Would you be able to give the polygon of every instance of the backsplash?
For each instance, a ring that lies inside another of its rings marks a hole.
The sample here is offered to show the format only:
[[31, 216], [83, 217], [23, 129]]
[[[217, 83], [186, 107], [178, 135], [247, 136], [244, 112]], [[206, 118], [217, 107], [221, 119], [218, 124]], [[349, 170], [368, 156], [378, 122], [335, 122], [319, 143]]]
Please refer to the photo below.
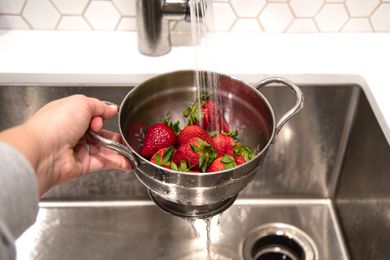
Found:
[[[343, 32], [390, 32], [390, 0], [213, 0], [213, 5], [215, 20], [214, 25], [215, 31], [222, 32], [284, 32], [288, 33]], [[0, 29], [47, 30], [81, 30], [136, 31], [136, 19], [135, 0], [0, 0]], [[186, 34], [190, 32], [190, 24], [182, 22], [172, 23], [172, 30], [179, 34]]]

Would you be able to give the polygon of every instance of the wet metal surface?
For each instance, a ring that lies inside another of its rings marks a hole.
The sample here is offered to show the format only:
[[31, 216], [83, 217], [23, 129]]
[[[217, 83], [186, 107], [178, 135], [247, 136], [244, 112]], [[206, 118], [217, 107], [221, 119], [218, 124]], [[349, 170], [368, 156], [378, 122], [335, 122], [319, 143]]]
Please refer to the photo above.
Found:
[[[187, 220], [164, 213], [150, 201], [113, 202], [57, 202], [42, 203], [37, 222], [16, 242], [20, 259], [60, 260], [71, 259], [204, 259], [206, 250], [205, 227], [198, 229], [201, 233], [195, 234], [190, 224]], [[308, 234], [316, 244], [318, 248], [320, 259], [347, 259], [329, 200], [298, 200], [294, 201], [278, 200], [237, 200], [233, 206], [223, 213], [221, 217], [215, 216], [211, 222], [211, 251], [214, 259], [242, 259], [242, 244], [250, 231], [265, 223], [276, 222], [290, 224], [299, 228]], [[201, 228], [203, 223], [194, 223], [200, 225]]]

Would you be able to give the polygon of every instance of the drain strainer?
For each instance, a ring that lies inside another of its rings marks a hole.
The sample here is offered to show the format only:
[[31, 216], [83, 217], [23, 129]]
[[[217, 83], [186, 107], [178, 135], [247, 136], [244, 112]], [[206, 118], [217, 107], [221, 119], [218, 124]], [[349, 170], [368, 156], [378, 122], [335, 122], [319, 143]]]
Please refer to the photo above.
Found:
[[318, 251], [313, 241], [306, 233], [294, 226], [282, 223], [271, 223], [259, 227], [252, 231], [243, 243], [242, 253], [245, 260], [318, 260]]

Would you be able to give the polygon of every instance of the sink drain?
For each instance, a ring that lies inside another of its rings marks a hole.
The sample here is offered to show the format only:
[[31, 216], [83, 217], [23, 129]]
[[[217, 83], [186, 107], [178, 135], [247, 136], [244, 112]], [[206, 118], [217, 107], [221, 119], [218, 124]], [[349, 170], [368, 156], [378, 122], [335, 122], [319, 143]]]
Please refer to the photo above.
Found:
[[313, 241], [306, 233], [294, 226], [282, 223], [271, 223], [259, 227], [251, 232], [245, 240], [243, 244], [243, 258], [246, 260], [318, 260], [318, 254], [317, 249]]

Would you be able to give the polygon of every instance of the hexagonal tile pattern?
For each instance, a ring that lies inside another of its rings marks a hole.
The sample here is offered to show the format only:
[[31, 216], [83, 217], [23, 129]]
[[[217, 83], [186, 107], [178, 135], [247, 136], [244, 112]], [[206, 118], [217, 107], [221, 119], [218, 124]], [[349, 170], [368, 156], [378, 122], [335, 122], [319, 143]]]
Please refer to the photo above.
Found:
[[213, 4], [214, 16], [214, 30], [217, 31], [229, 31], [229, 30], [235, 21], [236, 20], [236, 16], [229, 3], [224, 3], [214, 2]]
[[291, 8], [296, 17], [313, 17], [319, 10], [324, 3], [323, 0], [291, 0], [290, 3]]
[[19, 14], [25, 2], [25, 0], [1, 0], [0, 3], [0, 13], [3, 14]]
[[112, 0], [114, 4], [118, 9], [122, 15], [129, 16], [135, 16], [136, 14], [136, 0]]
[[390, 3], [388, 4], [383, 3], [373, 14], [371, 17], [371, 21], [374, 28], [374, 30], [382, 32], [390, 32]]
[[350, 18], [344, 27], [343, 26], [342, 32], [372, 32], [372, 28], [370, 24], [368, 19], [364, 18], [351, 18], [351, 20]]
[[84, 15], [87, 20], [90, 24], [95, 30], [114, 30], [120, 18], [120, 15], [116, 8], [113, 6], [112, 2], [106, 1], [91, 1]]
[[320, 11], [316, 17], [315, 16], [315, 20], [321, 32], [337, 32], [341, 29], [348, 19], [348, 14], [343, 4], [326, 4]]
[[379, 5], [380, 1], [378, 0], [347, 0], [346, 3], [347, 8], [349, 12], [352, 17], [360, 17], [369, 16], [374, 9]]
[[233, 32], [262, 32], [262, 30], [259, 23], [258, 23], [257, 19], [240, 19], [236, 21], [231, 30]]
[[136, 31], [137, 27], [136, 26], [136, 18], [130, 17], [129, 18], [125, 17], [124, 18], [123, 17], [118, 25], [117, 30], [120, 31]]
[[288, 29], [287, 32], [292, 33], [313, 33], [318, 32], [318, 29], [315, 24], [312, 18], [300, 18], [299, 19], [295, 19]]
[[56, 26], [60, 18], [60, 15], [56, 9], [49, 0], [35, 0], [33, 1], [29, 1], [28, 0], [23, 12], [23, 16], [30, 24], [34, 29], [54, 29]]
[[85, 20], [82, 16], [63, 16], [60, 21], [57, 27], [57, 30], [81, 30], [79, 31], [86, 30], [91, 30], [91, 28], [90, 26]]
[[87, 4], [88, 4], [88, 0], [51, 0], [52, 2], [58, 9], [62, 15], [75, 15], [82, 14], [85, 9]]
[[10, 29], [28, 29], [30, 28], [28, 24], [22, 19], [22, 17], [15, 15], [0, 15], [0, 29], [5, 29], [9, 30]]
[[266, 5], [266, 1], [264, 0], [231, 0], [231, 4], [239, 17], [245, 17], [247, 18], [252, 17], [256, 17], [264, 7]]
[[264, 9], [259, 16], [259, 20], [263, 27], [266, 32], [284, 32], [289, 26], [293, 19], [293, 15], [290, 10], [287, 4], [281, 3], [269, 3]]

